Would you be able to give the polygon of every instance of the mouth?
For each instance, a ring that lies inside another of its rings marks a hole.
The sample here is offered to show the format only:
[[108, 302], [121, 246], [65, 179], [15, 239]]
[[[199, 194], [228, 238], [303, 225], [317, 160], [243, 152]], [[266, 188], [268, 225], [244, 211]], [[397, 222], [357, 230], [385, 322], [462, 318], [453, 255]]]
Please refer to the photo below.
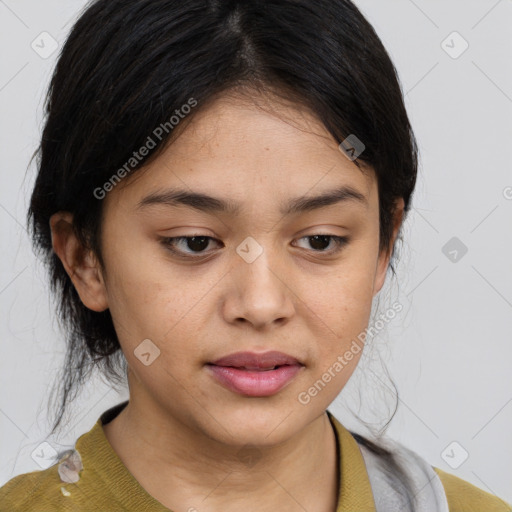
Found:
[[251, 367], [247, 367], [241, 366], [243, 367], [238, 367], [230, 366], [233, 368], [238, 368], [243, 370], [258, 371], [266, 371], [273, 370], [280, 367], [282, 366], [274, 366], [270, 368], [265, 368]]
[[247, 352], [239, 352], [219, 359], [212, 363], [207, 363], [206, 367], [213, 378], [219, 383], [231, 391], [246, 396], [259, 397], [270, 396], [276, 394], [292, 381], [295, 376], [301, 371], [304, 365], [292, 356], [279, 352], [273, 351], [260, 354]]

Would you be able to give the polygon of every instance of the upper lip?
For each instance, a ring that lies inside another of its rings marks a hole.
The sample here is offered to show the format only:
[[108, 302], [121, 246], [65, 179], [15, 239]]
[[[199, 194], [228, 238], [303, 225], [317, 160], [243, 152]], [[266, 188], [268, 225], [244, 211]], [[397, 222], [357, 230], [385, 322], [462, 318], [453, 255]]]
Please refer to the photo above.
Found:
[[268, 351], [263, 353], [245, 352], [239, 352], [227, 355], [209, 364], [220, 366], [242, 367], [262, 369], [285, 365], [303, 365], [297, 359], [287, 354], [277, 351]]

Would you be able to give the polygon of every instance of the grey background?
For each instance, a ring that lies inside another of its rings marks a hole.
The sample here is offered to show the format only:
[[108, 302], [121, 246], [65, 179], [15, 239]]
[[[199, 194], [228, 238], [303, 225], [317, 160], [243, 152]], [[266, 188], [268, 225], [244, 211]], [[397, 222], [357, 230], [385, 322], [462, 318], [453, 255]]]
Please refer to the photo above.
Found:
[[[381, 313], [396, 299], [405, 308], [374, 341], [399, 391], [399, 409], [387, 432], [438, 467], [512, 502], [512, 382], [510, 366], [512, 355], [512, 172], [509, 154], [512, 141], [512, 1], [357, 0], [357, 4], [382, 38], [399, 72], [411, 121], [420, 145], [421, 168], [411, 214], [405, 225], [405, 243], [398, 269], [398, 284], [388, 281], [379, 301]], [[99, 378], [93, 379], [71, 409], [68, 433], [56, 439], [46, 436], [46, 398], [55, 373], [62, 363], [64, 347], [49, 297], [43, 268], [32, 253], [25, 229], [25, 212], [35, 174], [33, 165], [25, 172], [41, 131], [43, 95], [58, 52], [43, 60], [30, 46], [33, 41], [42, 46], [40, 33], [47, 32], [61, 45], [84, 1], [69, 1], [0, 0], [0, 40], [2, 61], [0, 66], [1, 148], [0, 226], [1, 230], [0, 317], [0, 485], [19, 473], [41, 469], [31, 455], [45, 440], [58, 449], [71, 446], [79, 435], [90, 429], [104, 410], [127, 398], [127, 392], [120, 396]], [[366, 433], [347, 411], [354, 408], [362, 418], [385, 422], [386, 414], [376, 405], [382, 398], [391, 401], [377, 364], [372, 372], [369, 358], [361, 366], [330, 410], [346, 424]], [[458, 36], [447, 37], [456, 30], [470, 45], [458, 58], [450, 57], [464, 48]], [[359, 387], [364, 398], [361, 410], [355, 394]], [[461, 464], [465, 450], [470, 456]]]

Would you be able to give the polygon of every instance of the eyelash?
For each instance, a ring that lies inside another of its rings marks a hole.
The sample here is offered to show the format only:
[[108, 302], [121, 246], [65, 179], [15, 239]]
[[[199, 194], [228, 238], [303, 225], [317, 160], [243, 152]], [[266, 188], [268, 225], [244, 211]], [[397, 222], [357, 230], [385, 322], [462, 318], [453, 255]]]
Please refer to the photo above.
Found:
[[[203, 252], [195, 253], [198, 256], [192, 256], [191, 253], [184, 253], [173, 248], [176, 241], [185, 241], [189, 239], [196, 238], [215, 240], [213, 237], [198, 235], [193, 236], [169, 237], [160, 239], [161, 241], [166, 248], [173, 253], [181, 257], [188, 259], [197, 259], [208, 253]], [[347, 245], [349, 241], [348, 237], [343, 237], [335, 235], [320, 233], [321, 234], [310, 235], [297, 239], [299, 240], [315, 238], [315, 236], [331, 238], [337, 246], [334, 250], [312, 250], [313, 253], [316, 253], [332, 255], [336, 254], [342, 250]]]

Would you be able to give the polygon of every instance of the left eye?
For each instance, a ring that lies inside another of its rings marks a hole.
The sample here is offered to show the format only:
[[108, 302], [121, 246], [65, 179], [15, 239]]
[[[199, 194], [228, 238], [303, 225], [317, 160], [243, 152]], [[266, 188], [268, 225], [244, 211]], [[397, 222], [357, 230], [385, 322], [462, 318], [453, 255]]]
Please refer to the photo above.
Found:
[[[210, 241], [216, 239], [206, 236], [194, 236], [190, 237], [182, 236], [181, 237], [163, 238], [162, 243], [172, 252], [178, 254], [191, 255], [205, 253], [205, 250], [208, 246]], [[342, 237], [334, 235], [322, 234], [312, 235], [300, 238], [299, 240], [309, 240], [309, 244], [313, 247], [313, 252], [328, 253], [334, 254], [341, 250], [348, 242], [347, 237]], [[325, 245], [329, 246], [332, 240], [334, 244], [334, 248], [325, 250]], [[176, 249], [177, 245], [181, 245], [182, 249]], [[191, 251], [182, 250], [185, 247]]]
[[[309, 243], [312, 247], [316, 247], [313, 252], [335, 253], [341, 250], [346, 244], [348, 240], [347, 237], [342, 237], [334, 235], [322, 234], [314, 235], [303, 237], [298, 240], [310, 240]], [[329, 240], [334, 240], [334, 249], [326, 250], [322, 250], [322, 247], [326, 244], [326, 240], [329, 247]]]

